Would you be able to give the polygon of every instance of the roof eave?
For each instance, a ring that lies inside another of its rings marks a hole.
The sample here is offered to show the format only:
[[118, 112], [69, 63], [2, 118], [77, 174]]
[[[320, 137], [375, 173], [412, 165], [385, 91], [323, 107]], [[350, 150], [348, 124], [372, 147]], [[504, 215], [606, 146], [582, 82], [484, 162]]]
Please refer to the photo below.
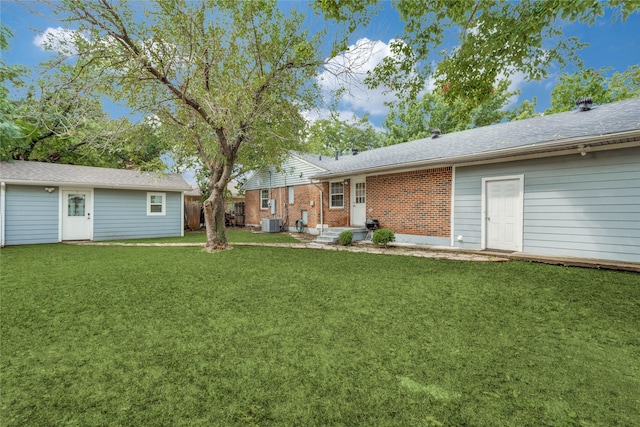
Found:
[[482, 161], [497, 160], [506, 157], [510, 157], [529, 154], [534, 154], [552, 150], [560, 150], [568, 148], [576, 148], [580, 145], [585, 145], [623, 138], [640, 138], [640, 128], [635, 130], [595, 136], [570, 138], [561, 140], [529, 145], [524, 147], [517, 147], [471, 154], [467, 155], [424, 160], [399, 164], [390, 165], [324, 174], [315, 175], [311, 178], [318, 181], [323, 181], [357, 175], [366, 175], [374, 173], [382, 173], [382, 174], [422, 168], [433, 168], [449, 166], [455, 164]]
[[44, 186], [63, 187], [79, 187], [88, 188], [111, 189], [131, 190], [150, 191], [162, 191], [185, 192], [192, 190], [191, 187], [152, 186], [105, 184], [100, 184], [84, 182], [47, 181], [18, 180], [16, 179], [2, 179], [1, 181], [7, 184], [16, 185]]

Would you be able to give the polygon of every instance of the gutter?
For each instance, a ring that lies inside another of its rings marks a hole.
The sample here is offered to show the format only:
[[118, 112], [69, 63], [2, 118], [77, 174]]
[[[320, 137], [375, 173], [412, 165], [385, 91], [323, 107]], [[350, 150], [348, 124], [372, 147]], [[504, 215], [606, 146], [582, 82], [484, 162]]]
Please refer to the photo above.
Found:
[[[577, 137], [564, 140], [511, 148], [451, 157], [423, 160], [412, 162], [338, 172], [313, 176], [313, 180], [321, 181], [342, 178], [359, 174], [388, 173], [414, 170], [422, 168], [428, 168], [447, 167], [456, 164], [484, 161], [499, 161], [503, 158], [521, 155], [548, 153], [553, 156], [561, 153], [569, 154], [561, 150], [572, 149], [577, 150], [579, 145], [586, 145], [620, 139], [635, 139], [640, 138], [640, 129], [636, 130], [589, 137]], [[591, 151], [605, 150], [613, 147], [622, 148], [640, 146], [640, 141], [626, 143], [610, 144], [601, 147], [590, 147]]]
[[9, 179], [2, 182], [8, 184], [21, 185], [42, 186], [65, 187], [77, 187], [101, 189], [114, 189], [129, 190], [152, 191], [169, 191], [174, 192], [185, 191], [189, 191], [193, 188], [187, 187], [169, 187], [147, 186], [130, 186], [113, 184], [109, 185], [90, 183], [75, 182], [53, 181], [37, 181], [13, 179]]

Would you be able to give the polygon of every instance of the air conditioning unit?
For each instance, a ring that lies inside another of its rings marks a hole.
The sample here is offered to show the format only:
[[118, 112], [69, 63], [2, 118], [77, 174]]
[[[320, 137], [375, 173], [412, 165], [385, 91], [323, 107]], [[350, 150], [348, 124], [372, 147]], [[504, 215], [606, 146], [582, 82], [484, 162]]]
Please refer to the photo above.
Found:
[[280, 232], [281, 226], [281, 219], [277, 218], [278, 219], [264, 218], [263, 218], [261, 223], [262, 227], [262, 231], [268, 233], [275, 233]]

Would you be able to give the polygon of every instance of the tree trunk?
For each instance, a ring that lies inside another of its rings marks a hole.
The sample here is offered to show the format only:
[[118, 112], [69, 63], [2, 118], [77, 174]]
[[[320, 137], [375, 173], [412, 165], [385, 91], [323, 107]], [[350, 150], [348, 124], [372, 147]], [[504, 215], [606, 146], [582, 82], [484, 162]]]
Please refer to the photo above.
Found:
[[207, 242], [203, 250], [209, 252], [213, 252], [230, 248], [226, 237], [225, 226], [224, 193], [214, 189], [211, 193], [211, 195], [204, 203], [204, 210], [207, 238]]

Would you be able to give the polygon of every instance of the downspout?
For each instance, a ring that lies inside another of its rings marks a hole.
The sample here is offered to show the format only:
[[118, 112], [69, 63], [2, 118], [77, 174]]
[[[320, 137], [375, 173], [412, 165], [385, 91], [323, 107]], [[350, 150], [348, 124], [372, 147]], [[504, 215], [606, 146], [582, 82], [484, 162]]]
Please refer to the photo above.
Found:
[[287, 172], [285, 169], [284, 174], [284, 194], [281, 195], [282, 199], [281, 203], [282, 205], [283, 218], [282, 219], [281, 226], [287, 231], [289, 231], [289, 214], [288, 210], [289, 196], [289, 189], [287, 185]]
[[184, 237], [184, 230], [185, 212], [185, 207], [184, 200], [185, 192], [183, 191], [181, 191], [181, 237]]
[[450, 225], [450, 246], [455, 247], [454, 223], [455, 205], [455, 176], [456, 167], [455, 163], [452, 167], [451, 193], [451, 199], [450, 204], [451, 202]]
[[271, 218], [274, 216], [271, 214], [272, 208], [271, 204], [273, 199], [272, 194], [272, 174], [271, 170], [268, 170], [269, 179], [268, 196], [268, 217]]
[[310, 178], [310, 183], [318, 189], [320, 196], [320, 230], [319, 235], [323, 234], [324, 229], [323, 224], [324, 226], [323, 213], [324, 209], [323, 204], [323, 192], [322, 187], [319, 182], [313, 182]]
[[5, 247], [5, 194], [6, 186], [5, 182], [1, 182], [0, 185], [0, 247]]
[[324, 191], [320, 190], [320, 230], [319, 235], [322, 235], [324, 230], [323, 223], [324, 225], [323, 216], [323, 192]]

